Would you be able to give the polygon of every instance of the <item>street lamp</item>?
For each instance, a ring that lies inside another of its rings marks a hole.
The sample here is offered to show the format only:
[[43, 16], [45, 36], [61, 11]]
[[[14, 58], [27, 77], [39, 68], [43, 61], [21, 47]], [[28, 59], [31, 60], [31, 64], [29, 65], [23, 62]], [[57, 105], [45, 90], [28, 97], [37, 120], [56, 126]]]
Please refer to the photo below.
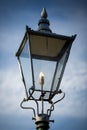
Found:
[[[49, 27], [50, 24], [48, 19], [47, 18], [47, 13], [45, 8], [44, 7], [41, 13], [41, 18], [38, 23], [38, 30], [36, 31], [33, 30], [27, 26], [26, 27], [26, 31], [24, 37], [18, 50], [16, 54], [16, 55], [18, 59], [23, 82], [25, 89], [26, 97], [21, 103], [21, 107], [24, 109], [32, 109], [34, 114], [33, 120], [34, 119], [36, 123], [36, 128], [39, 130], [45, 130], [49, 129], [49, 122], [53, 121], [54, 120], [50, 120], [51, 113], [54, 109], [54, 105], [65, 97], [65, 93], [63, 92], [59, 89], [62, 78], [65, 68], [69, 55], [72, 44], [76, 36], [77, 35], [72, 36], [68, 36], [60, 35], [53, 33]], [[32, 105], [28, 107], [24, 106], [24, 104], [22, 103], [27, 102], [31, 100], [31, 101], [35, 101], [37, 107], [33, 108]], [[62, 94], [62, 97], [56, 101], [53, 100], [54, 96], [61, 94]], [[45, 105], [45, 103], [51, 104], [50, 105], [49, 109], [48, 106], [49, 105]], [[41, 102], [41, 106], [40, 108], [40, 104]]]

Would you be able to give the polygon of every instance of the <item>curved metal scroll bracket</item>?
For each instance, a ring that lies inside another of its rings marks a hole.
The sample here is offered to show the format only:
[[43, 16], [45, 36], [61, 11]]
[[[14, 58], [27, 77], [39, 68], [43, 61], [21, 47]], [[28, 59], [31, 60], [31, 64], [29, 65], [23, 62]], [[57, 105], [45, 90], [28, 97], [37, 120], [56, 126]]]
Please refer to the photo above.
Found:
[[[29, 95], [31, 95], [27, 98], [29, 99], [25, 99], [25, 97], [21, 103], [20, 102], [20, 107], [23, 109], [31, 109], [32, 110], [34, 115], [33, 119], [35, 120], [36, 119], [36, 115], [39, 115], [39, 107], [38, 100], [33, 97], [34, 89], [33, 91], [31, 87], [29, 90]], [[49, 109], [47, 109], [47, 114], [50, 118], [52, 112], [54, 109], [54, 105], [60, 101], [63, 100], [64, 96], [65, 98], [65, 93], [60, 90], [59, 89], [58, 93], [55, 94], [63, 94], [61, 98], [55, 101], [52, 101], [52, 98], [49, 102], [49, 99], [48, 101], [51, 105]], [[32, 107], [28, 107], [24, 105], [24, 103], [30, 101], [28, 100], [34, 101], [36, 103], [37, 109], [35, 109]], [[36, 112], [36, 110], [37, 110], [37, 111]]]
[[33, 110], [34, 117], [36, 117], [36, 113], [34, 108], [33, 107], [29, 107], [23, 106], [23, 103], [27, 102], [28, 100], [24, 98], [22, 102], [20, 103], [20, 107], [23, 109], [29, 109]]
[[31, 87], [29, 90], [29, 93], [30, 95], [28, 100], [34, 100], [37, 106], [37, 114], [39, 114], [39, 106], [37, 101], [33, 96], [34, 91]]
[[[39, 114], [39, 106], [37, 101], [33, 96], [34, 91], [31, 87], [29, 90], [29, 96], [26, 100], [25, 97], [21, 103], [20, 102], [20, 107], [23, 109], [29, 109], [33, 110], [34, 117], [36, 117], [36, 113], [37, 114]], [[34, 101], [36, 103], [37, 109], [37, 113], [36, 112], [34, 108], [32, 107], [27, 107], [23, 105], [24, 103], [30, 101], [28, 100]]]
[[50, 118], [51, 114], [51, 113], [54, 109], [54, 105], [64, 99], [65, 95], [65, 93], [61, 91], [60, 95], [62, 92], [63, 96], [61, 98], [54, 102], [53, 101], [49, 102], [51, 103], [50, 109], [47, 110], [47, 114], [48, 114]]

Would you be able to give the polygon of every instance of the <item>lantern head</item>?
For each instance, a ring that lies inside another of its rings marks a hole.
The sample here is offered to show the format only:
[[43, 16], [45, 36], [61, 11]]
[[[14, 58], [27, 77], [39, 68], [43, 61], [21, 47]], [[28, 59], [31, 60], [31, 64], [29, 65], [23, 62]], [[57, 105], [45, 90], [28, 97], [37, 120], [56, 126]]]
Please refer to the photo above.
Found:
[[[53, 33], [49, 27], [50, 24], [48, 19], [47, 18], [47, 14], [45, 9], [44, 8], [41, 14], [41, 19], [39, 20], [38, 27], [38, 31], [31, 30], [27, 25], [26, 30], [24, 37], [18, 50], [16, 54], [16, 55], [18, 58], [19, 63], [22, 76], [22, 78], [25, 88], [27, 99], [30, 96], [29, 91], [31, 88], [33, 91], [34, 92], [41, 92], [41, 87], [39, 86], [43, 85], [44, 97], [43, 99], [48, 101], [52, 99], [54, 95], [58, 93], [60, 85], [64, 71], [69, 55], [72, 44], [76, 36], [77, 35], [71, 36], [66, 36]], [[39, 94], [35, 94], [35, 99], [39, 100]]]

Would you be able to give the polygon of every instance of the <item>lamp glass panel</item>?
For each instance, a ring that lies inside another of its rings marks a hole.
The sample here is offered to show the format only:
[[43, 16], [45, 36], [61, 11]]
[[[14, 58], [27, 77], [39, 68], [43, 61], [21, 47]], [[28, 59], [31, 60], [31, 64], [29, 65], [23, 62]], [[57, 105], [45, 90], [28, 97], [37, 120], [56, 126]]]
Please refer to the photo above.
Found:
[[54, 73], [55, 72], [56, 62], [41, 60], [37, 59], [33, 59], [33, 65], [34, 73], [35, 87], [36, 89], [40, 89], [41, 91], [41, 86], [39, 82], [39, 76], [40, 72], [43, 72], [44, 76], [44, 82], [43, 89], [49, 91], [50, 91], [51, 86]]
[[68, 52], [70, 48], [69, 47], [62, 57], [58, 63], [57, 62], [56, 69], [54, 75], [54, 79], [52, 83], [52, 86], [51, 91], [53, 91], [57, 88], [58, 91], [60, 85], [61, 79], [62, 78], [65, 67], [69, 54], [70, 53], [66, 53]]
[[29, 40], [27, 39], [22, 50], [20, 55], [20, 59], [22, 67], [22, 69], [23, 73], [26, 86], [25, 86], [27, 90], [28, 95], [29, 93], [29, 88], [34, 85], [32, 83], [32, 79], [31, 66], [31, 61], [30, 57], [31, 59], [30, 53], [29, 44]]

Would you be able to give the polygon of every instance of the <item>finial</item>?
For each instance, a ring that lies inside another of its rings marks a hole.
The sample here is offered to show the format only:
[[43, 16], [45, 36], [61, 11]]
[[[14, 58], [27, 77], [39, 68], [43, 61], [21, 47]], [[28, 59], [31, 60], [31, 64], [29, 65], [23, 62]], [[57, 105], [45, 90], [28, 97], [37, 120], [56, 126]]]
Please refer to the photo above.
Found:
[[47, 18], [47, 16], [48, 16], [45, 8], [44, 7], [41, 13], [41, 18]]
[[50, 28], [49, 27], [50, 23], [48, 19], [47, 18], [48, 16], [45, 8], [43, 8], [41, 14], [41, 18], [38, 23], [38, 31], [49, 33], [51, 33], [52, 32]]

